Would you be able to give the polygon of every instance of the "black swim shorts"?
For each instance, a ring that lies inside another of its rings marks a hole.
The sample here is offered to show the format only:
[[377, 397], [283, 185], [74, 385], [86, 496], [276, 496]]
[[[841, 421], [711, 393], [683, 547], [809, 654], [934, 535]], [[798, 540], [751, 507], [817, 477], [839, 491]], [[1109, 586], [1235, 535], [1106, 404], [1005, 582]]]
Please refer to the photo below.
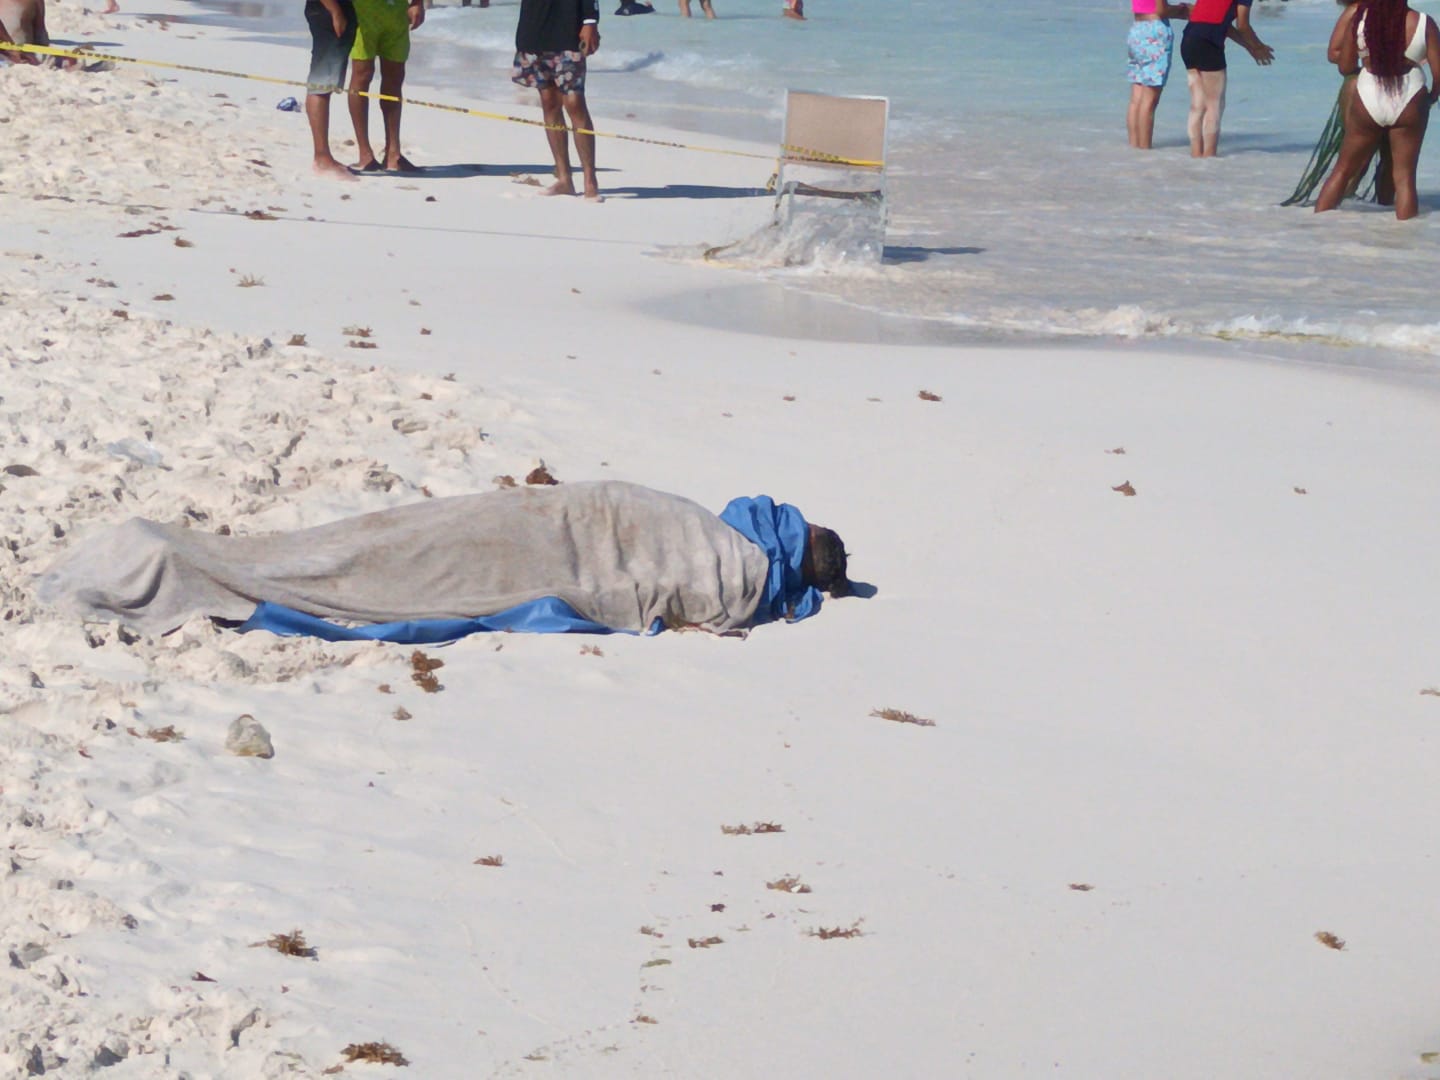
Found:
[[1225, 41], [1225, 32], [1222, 27], [1203, 24], [1187, 23], [1181, 42], [1181, 59], [1186, 69], [1205, 72], [1226, 70]]

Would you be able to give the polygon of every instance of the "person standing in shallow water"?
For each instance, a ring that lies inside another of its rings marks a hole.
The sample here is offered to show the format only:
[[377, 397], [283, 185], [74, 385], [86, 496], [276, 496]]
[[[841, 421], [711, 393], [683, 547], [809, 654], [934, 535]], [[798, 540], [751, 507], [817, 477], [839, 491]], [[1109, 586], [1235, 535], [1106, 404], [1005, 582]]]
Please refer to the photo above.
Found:
[[1165, 0], [1132, 0], [1133, 19], [1127, 41], [1129, 58], [1128, 77], [1131, 84], [1130, 102], [1127, 111], [1127, 129], [1130, 147], [1150, 150], [1152, 144], [1155, 112], [1172, 67], [1174, 35], [1169, 20], [1173, 18], [1184, 20], [1190, 15], [1190, 3], [1170, 4]]
[[512, 82], [537, 89], [555, 167], [556, 182], [544, 190], [545, 195], [576, 195], [569, 155], [569, 141], [564, 119], [569, 116], [582, 169], [585, 199], [597, 202], [601, 201], [595, 163], [595, 135], [584, 92], [587, 58], [599, 49], [598, 0], [521, 0]]
[[1165, 0], [1131, 0], [1133, 19], [1127, 40], [1128, 54], [1128, 78], [1132, 86], [1127, 114], [1127, 129], [1130, 147], [1149, 150], [1152, 146], [1155, 112], [1172, 66], [1174, 36], [1169, 20], [1175, 18], [1183, 20], [1188, 18], [1190, 7], [1188, 3], [1172, 5]]
[[[1383, 206], [1393, 206], [1395, 201], [1393, 170], [1388, 139], [1381, 139], [1374, 179], [1375, 202]], [[1358, 70], [1342, 71], [1342, 86], [1338, 101], [1341, 126], [1346, 122], [1351, 102], [1355, 95]], [[1327, 49], [1327, 59], [1337, 67], [1341, 65], [1342, 41], [1338, 39], [1339, 21]], [[1352, 187], [1345, 191], [1345, 197], [1353, 196], [1361, 178], [1357, 176]], [[1340, 6], [1347, 7], [1357, 2], [1357, 0], [1339, 0]]]
[[[1314, 210], [1321, 212], [1336, 208], [1382, 143], [1389, 143], [1396, 218], [1403, 220], [1417, 216], [1416, 170], [1431, 108], [1440, 96], [1440, 33], [1428, 15], [1411, 9], [1405, 0], [1362, 0], [1341, 12], [1332, 35], [1329, 54], [1343, 74], [1356, 74], [1355, 89], [1345, 105], [1344, 138], [1335, 168], [1322, 188]], [[1430, 67], [1430, 85], [1428, 89], [1421, 65]]]
[[1193, 157], [1213, 157], [1217, 154], [1227, 81], [1225, 42], [1228, 37], [1240, 43], [1258, 64], [1265, 66], [1273, 62], [1274, 50], [1263, 42], [1250, 26], [1251, 0], [1193, 0], [1181, 44], [1181, 56], [1187, 70], [1190, 106], [1187, 128]]

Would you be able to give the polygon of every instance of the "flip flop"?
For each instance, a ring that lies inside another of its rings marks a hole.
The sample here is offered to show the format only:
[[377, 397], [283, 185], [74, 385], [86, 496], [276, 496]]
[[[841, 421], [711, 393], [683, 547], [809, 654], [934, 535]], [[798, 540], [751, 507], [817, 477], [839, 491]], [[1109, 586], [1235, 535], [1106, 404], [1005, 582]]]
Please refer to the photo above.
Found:
[[377, 159], [373, 159], [362, 167], [352, 167], [352, 171], [363, 173], [369, 173], [385, 171], [384, 167]]
[[396, 168], [386, 170], [387, 172], [399, 174], [410, 173], [416, 173], [424, 171], [412, 163], [402, 154], [398, 159]]

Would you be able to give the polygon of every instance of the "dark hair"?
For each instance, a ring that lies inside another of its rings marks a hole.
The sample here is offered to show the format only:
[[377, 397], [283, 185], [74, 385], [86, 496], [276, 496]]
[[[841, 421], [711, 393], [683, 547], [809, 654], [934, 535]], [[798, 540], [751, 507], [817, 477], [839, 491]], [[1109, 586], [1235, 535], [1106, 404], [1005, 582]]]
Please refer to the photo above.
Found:
[[833, 530], [820, 526], [815, 526], [807, 548], [807, 560], [810, 570], [809, 583], [830, 593], [832, 597], [849, 596], [850, 586], [847, 574], [847, 555], [841, 538]]
[[1408, 43], [1406, 32], [1408, 5], [1407, 0], [1360, 0], [1359, 9], [1353, 22], [1358, 41], [1359, 28], [1363, 24], [1368, 54], [1368, 67], [1385, 90], [1392, 93], [1398, 92], [1410, 65], [1404, 54]]

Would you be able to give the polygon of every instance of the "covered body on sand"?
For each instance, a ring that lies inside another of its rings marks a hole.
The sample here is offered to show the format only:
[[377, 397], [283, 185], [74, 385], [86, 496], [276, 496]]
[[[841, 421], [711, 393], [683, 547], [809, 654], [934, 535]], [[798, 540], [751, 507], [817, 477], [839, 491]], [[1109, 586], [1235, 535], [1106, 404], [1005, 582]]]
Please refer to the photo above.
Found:
[[[613, 480], [438, 498], [293, 532], [231, 537], [138, 518], [104, 531], [59, 560], [38, 583], [42, 600], [102, 618], [118, 618], [150, 633], [167, 633], [197, 615], [247, 622], [247, 628], [283, 629], [265, 618], [274, 604], [319, 618], [378, 624], [420, 620], [463, 620], [506, 612], [550, 598], [560, 601], [561, 626], [509, 622], [470, 629], [562, 629], [643, 631], [686, 626], [725, 632], [790, 610], [802, 616], [818, 608], [818, 596], [799, 580], [806, 528], [797, 511], [762, 498], [734, 501], [748, 510], [744, 523], [727, 508], [727, 521], [683, 497]], [[765, 523], [792, 520], [788, 545], [778, 540], [788, 531]]]

